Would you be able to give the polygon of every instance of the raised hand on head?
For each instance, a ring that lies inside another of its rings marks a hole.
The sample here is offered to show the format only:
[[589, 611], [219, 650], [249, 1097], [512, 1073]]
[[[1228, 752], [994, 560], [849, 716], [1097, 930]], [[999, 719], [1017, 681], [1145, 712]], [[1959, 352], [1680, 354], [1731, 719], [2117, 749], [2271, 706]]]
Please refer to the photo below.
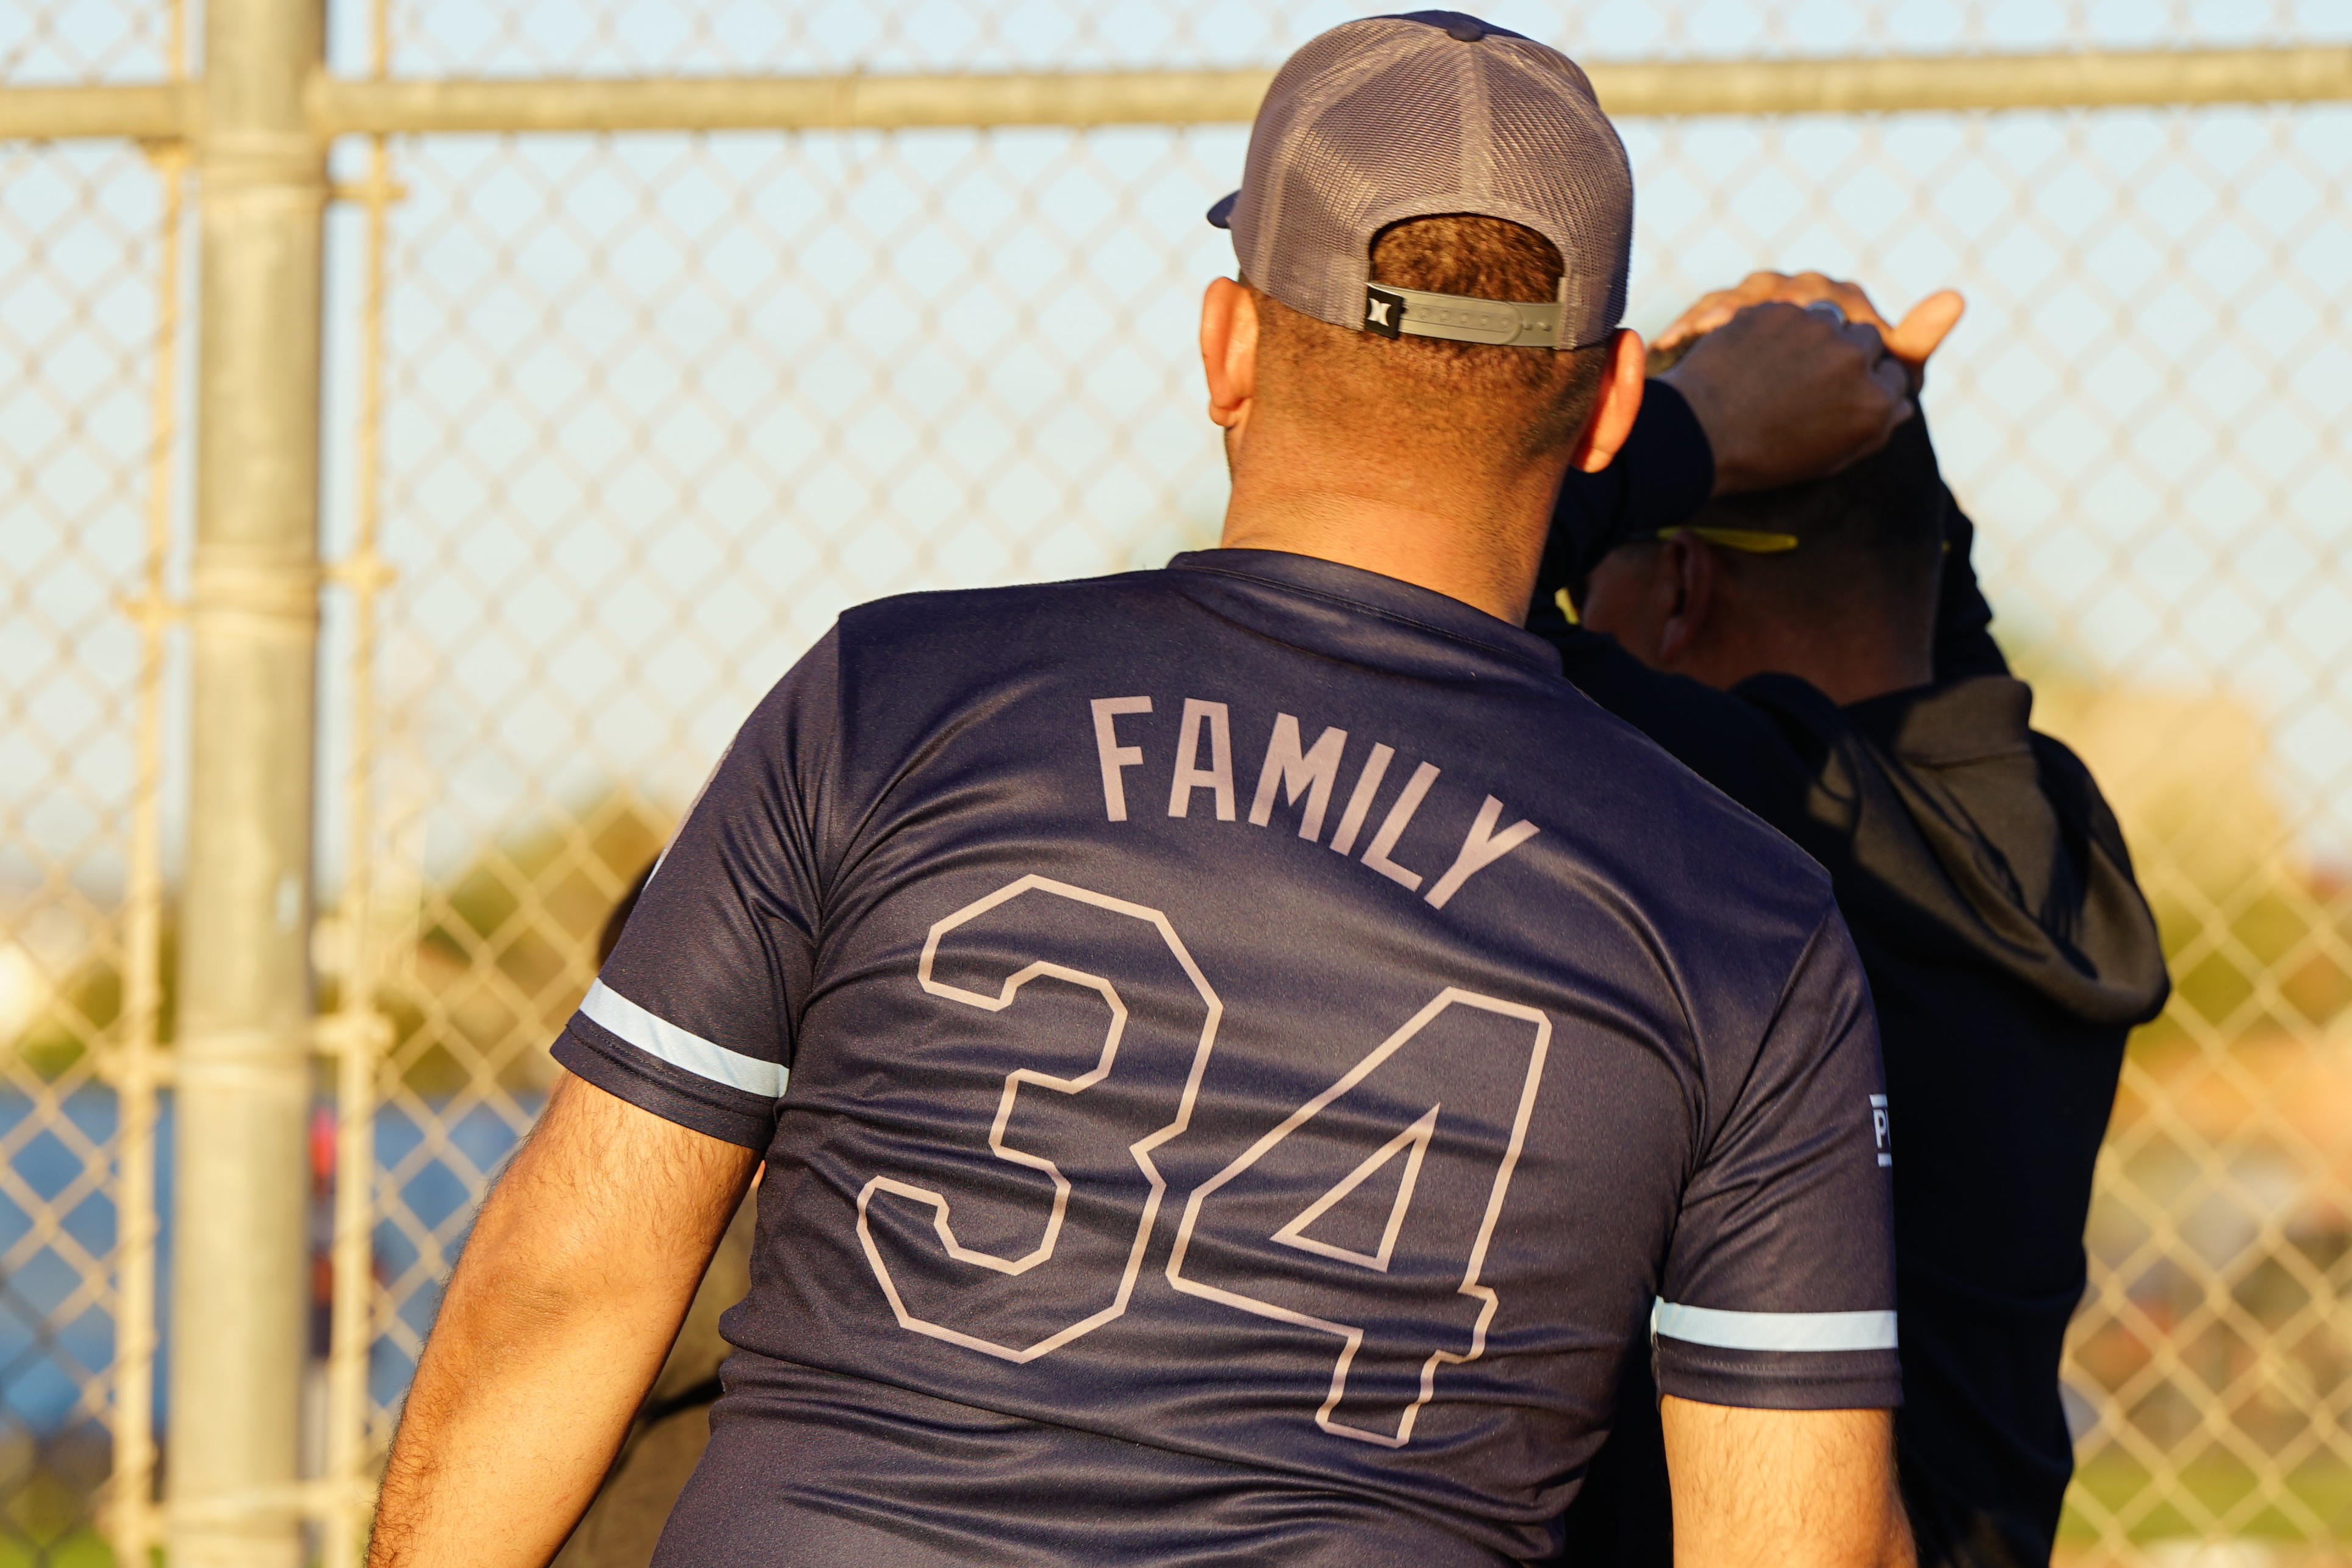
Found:
[[1898, 322], [1890, 323], [1859, 285], [1815, 272], [1790, 274], [1757, 270], [1732, 288], [1712, 291], [1697, 299], [1658, 336], [1655, 346], [1663, 350], [1722, 327], [1741, 310], [1766, 302], [1801, 306], [1833, 305], [1847, 322], [1874, 327], [1889, 353], [1906, 368], [1914, 392], [1923, 384], [1926, 362], [1961, 318], [1966, 301], [1956, 290], [1941, 289], [1915, 305]]
[[1717, 495], [1766, 489], [1827, 476], [1877, 450], [1915, 410], [1907, 369], [1885, 349], [1875, 325], [1783, 301], [1747, 305], [1699, 338], [1661, 379], [1682, 395], [1706, 434], [1715, 460]]

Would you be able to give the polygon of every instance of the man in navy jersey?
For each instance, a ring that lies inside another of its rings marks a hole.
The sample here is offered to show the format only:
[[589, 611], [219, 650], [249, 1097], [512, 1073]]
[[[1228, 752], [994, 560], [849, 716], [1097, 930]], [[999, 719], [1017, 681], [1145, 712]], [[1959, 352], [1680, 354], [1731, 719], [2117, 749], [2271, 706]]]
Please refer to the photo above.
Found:
[[[1213, 282], [1202, 307], [1202, 357], [1234, 476], [1223, 547], [1122, 578], [889, 600], [848, 612], [754, 712], [688, 817], [557, 1051], [570, 1076], [480, 1217], [420, 1367], [386, 1476], [373, 1563], [538, 1564], [556, 1550], [612, 1456], [756, 1161], [766, 1160], [752, 1268], [708, 1452], [665, 1531], [657, 1563], [1498, 1563], [1542, 1556], [1606, 1428], [1628, 1348], [1653, 1339], [1681, 1548], [1696, 1560], [1798, 1564], [1907, 1563], [1887, 1415], [1897, 1401], [1884, 1091], [1862, 971], [1818, 867], [1561, 681], [1553, 647], [1521, 629], [1561, 475], [1604, 467], [1636, 421], [1642, 345], [1620, 329], [1632, 207], [1625, 157], [1580, 70], [1555, 51], [1457, 14], [1425, 13], [1337, 27], [1287, 62], [1258, 116], [1241, 192], [1221, 204], [1248, 282]], [[1877, 339], [1783, 309], [1759, 326], [1792, 377], [1857, 382]], [[1876, 437], [1907, 413], [1897, 375], [1877, 382]]]

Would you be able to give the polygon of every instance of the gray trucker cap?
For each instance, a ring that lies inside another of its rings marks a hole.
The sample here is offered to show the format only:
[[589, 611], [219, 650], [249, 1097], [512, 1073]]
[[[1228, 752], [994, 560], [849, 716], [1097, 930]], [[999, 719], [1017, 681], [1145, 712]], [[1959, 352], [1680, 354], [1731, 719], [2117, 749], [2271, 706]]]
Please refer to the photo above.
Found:
[[[1632, 176], [1624, 150], [1580, 68], [1558, 50], [1459, 12], [1429, 11], [1358, 20], [1331, 29], [1301, 47], [1278, 71], [1254, 122], [1242, 188], [1210, 209], [1210, 222], [1231, 230], [1244, 277], [1286, 306], [1332, 324], [1394, 337], [1402, 333], [1515, 346], [1577, 348], [1601, 342], [1622, 319], [1632, 232]], [[1555, 306], [1488, 301], [1372, 286], [1370, 250], [1381, 229], [1403, 219], [1453, 214], [1482, 214], [1519, 224], [1550, 238], [1567, 264]]]

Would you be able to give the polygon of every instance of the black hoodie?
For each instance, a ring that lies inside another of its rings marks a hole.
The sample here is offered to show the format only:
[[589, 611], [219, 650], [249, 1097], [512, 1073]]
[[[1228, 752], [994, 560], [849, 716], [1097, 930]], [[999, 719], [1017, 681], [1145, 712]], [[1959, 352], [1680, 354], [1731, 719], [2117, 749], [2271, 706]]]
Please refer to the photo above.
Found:
[[[1969, 558], [1973, 528], [1947, 492], [1947, 542], [1930, 684], [1841, 707], [1805, 680], [1759, 674], [1726, 692], [1647, 668], [1611, 639], [1570, 624], [1551, 599], [1626, 537], [1689, 517], [1705, 500], [1714, 472], [1703, 433], [1679, 397], [1655, 382], [1633, 437], [1612, 468], [1564, 486], [1530, 628], [1556, 642], [1572, 683], [1803, 848], [1827, 869], [1869, 977], [1880, 1022], [1892, 1116], [1900, 1351], [1906, 1402], [1896, 1416], [1898, 1464], [1923, 1566], [2046, 1563], [2073, 1463], [2057, 1378], [2064, 1327], [2086, 1284], [2083, 1239], [2095, 1154], [2109, 1118], [2127, 1030], [2158, 1012], [2169, 988], [2157, 935], [2114, 818], [2086, 768], [2063, 744], [2030, 729], [2031, 688], [2009, 675]], [[1628, 1367], [1616, 1429], [1567, 1519], [1567, 1561], [1633, 1564], [1671, 1562], [1670, 1518], [1654, 1387], [1645, 1361]]]

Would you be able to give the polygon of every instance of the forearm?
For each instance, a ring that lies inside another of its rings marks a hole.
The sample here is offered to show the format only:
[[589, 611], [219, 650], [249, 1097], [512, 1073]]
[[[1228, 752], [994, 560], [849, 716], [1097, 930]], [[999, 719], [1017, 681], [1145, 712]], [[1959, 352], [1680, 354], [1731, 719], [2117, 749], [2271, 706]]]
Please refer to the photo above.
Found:
[[593, 1126], [620, 1115], [653, 1120], [592, 1087], [566, 1078], [546, 1118], [568, 1124], [528, 1142], [486, 1206], [449, 1285], [407, 1401], [385, 1475], [370, 1561], [373, 1568], [538, 1568], [554, 1555], [593, 1494], [667, 1351], [755, 1156], [677, 1128], [691, 1164], [639, 1173], [662, 1187], [654, 1213], [599, 1196]]
[[1916, 1554], [1895, 1478], [1891, 1412], [1884, 1410], [1759, 1410], [1706, 1405], [1668, 1396], [1660, 1406], [1672, 1486], [1675, 1552], [1676, 1568], [1916, 1568]]
[[419, 1367], [386, 1474], [372, 1562], [381, 1567], [462, 1563], [535, 1568], [551, 1559], [593, 1497], [658, 1367], [684, 1306], [666, 1313], [659, 1299], [622, 1303], [609, 1315], [520, 1308], [499, 1299], [510, 1284], [491, 1271], [460, 1270]]

